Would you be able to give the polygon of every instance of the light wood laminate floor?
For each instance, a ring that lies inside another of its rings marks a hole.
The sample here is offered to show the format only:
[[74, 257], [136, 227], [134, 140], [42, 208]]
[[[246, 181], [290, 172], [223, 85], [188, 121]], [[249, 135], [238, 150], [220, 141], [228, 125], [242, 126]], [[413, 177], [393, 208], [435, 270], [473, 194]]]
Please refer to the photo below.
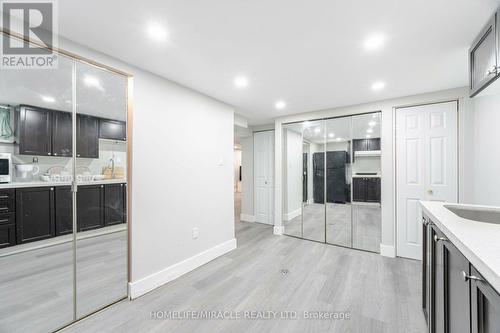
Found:
[[[236, 221], [238, 248], [155, 290], [133, 301], [121, 302], [66, 329], [64, 333], [105, 332], [260, 332], [426, 332], [425, 323], [421, 308], [420, 262], [398, 258], [394, 259], [383, 257], [377, 254], [349, 249], [283, 236], [273, 235], [271, 226]], [[351, 313], [351, 320], [315, 320], [297, 319], [281, 320], [267, 319], [253, 320], [249, 319], [201, 320], [171, 319], [151, 319], [153, 311], [251, 311], [296, 311], [299, 317], [306, 311], [338, 311]], [[288, 270], [288, 274], [282, 274], [282, 269]]]

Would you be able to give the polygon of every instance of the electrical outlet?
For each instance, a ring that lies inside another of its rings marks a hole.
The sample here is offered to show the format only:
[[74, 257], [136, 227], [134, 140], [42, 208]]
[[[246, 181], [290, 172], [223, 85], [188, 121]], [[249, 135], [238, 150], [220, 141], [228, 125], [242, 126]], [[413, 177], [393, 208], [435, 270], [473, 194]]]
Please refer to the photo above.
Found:
[[196, 227], [195, 226], [192, 230], [192, 237], [193, 239], [197, 239], [199, 236], [199, 229]]

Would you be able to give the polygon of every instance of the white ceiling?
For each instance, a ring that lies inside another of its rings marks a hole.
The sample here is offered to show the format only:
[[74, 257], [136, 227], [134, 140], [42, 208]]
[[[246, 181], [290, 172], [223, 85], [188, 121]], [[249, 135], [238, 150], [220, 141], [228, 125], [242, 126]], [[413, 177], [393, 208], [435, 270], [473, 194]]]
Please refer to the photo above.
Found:
[[[467, 85], [467, 50], [472, 40], [500, 2], [499, 0], [424, 0], [414, 1], [392, 0], [219, 0], [215, 1], [197, 0], [154, 0], [132, 1], [65, 0], [59, 2], [59, 32], [63, 36], [178, 82], [236, 107], [238, 113], [248, 118], [251, 124], [266, 123], [277, 116], [462, 86]], [[167, 27], [169, 36], [167, 43], [157, 43], [147, 37], [145, 31], [148, 22], [157, 22]], [[364, 40], [372, 33], [384, 33], [387, 39], [385, 46], [376, 52], [367, 52], [363, 47]], [[234, 88], [233, 80], [236, 75], [246, 75], [250, 81], [247, 89]], [[383, 80], [387, 86], [381, 91], [375, 92], [370, 89], [375, 80]], [[274, 103], [279, 99], [286, 101], [287, 107], [283, 110], [275, 110]]]

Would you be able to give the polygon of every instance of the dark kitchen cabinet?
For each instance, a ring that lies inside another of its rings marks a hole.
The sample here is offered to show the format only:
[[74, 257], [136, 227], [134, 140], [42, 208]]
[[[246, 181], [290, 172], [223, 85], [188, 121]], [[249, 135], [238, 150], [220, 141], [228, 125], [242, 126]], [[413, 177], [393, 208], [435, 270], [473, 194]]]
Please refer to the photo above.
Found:
[[16, 244], [15, 229], [15, 224], [0, 224], [0, 248], [2, 248], [12, 246]]
[[446, 240], [443, 233], [434, 225], [431, 225], [430, 230], [430, 275], [431, 273], [430, 279], [431, 283], [430, 288], [431, 293], [430, 298], [430, 311], [432, 332], [437, 333], [445, 332], [445, 306], [444, 265], [443, 244]]
[[353, 201], [364, 202], [381, 202], [381, 182], [380, 178], [376, 177], [354, 177], [352, 182], [353, 184]]
[[125, 195], [124, 184], [107, 184], [104, 188], [104, 222], [105, 226], [118, 224], [125, 223]]
[[481, 275], [472, 265], [471, 270], [470, 286], [471, 312], [471, 333], [496, 333], [500, 332], [500, 296], [494, 289]]
[[98, 118], [81, 114], [77, 114], [77, 149], [76, 156], [83, 158], [99, 158], [99, 143], [98, 139], [99, 131], [99, 122]]
[[72, 222], [73, 210], [72, 195], [71, 186], [57, 186], [55, 189], [55, 230], [56, 236], [58, 236], [72, 233], [73, 229], [73, 220]]
[[87, 185], [83, 186], [78, 186], [77, 197], [77, 230], [82, 231], [100, 228], [104, 226], [104, 185]]
[[495, 13], [490, 19], [473, 42], [471, 47], [469, 50], [469, 83], [470, 97], [474, 96], [496, 79], [499, 73], [498, 68], [498, 47], [497, 43], [498, 35], [498, 13]]
[[55, 236], [54, 192], [54, 187], [37, 187], [35, 188], [20, 188], [16, 190], [16, 235], [18, 244], [50, 238]]
[[109, 139], [113, 140], [126, 141], [126, 123], [122, 121], [113, 120], [105, 119], [99, 119], [99, 138], [104, 139]]
[[381, 148], [380, 138], [373, 138], [369, 139], [354, 139], [353, 142], [353, 150], [354, 152], [359, 151], [371, 151], [380, 150]]
[[16, 127], [18, 131], [17, 141], [19, 142], [19, 154], [24, 155], [35, 155], [44, 156], [52, 154], [52, 142], [51, 138], [52, 124], [52, 111], [45, 109], [23, 105], [19, 107], [19, 111], [17, 112], [15, 117], [16, 121]]
[[72, 157], [72, 114], [68, 112], [52, 111], [52, 156]]
[[424, 216], [422, 223], [422, 288], [422, 307], [425, 319], [429, 326], [430, 299], [431, 272], [430, 263], [431, 263], [430, 256], [430, 246], [431, 242], [430, 235], [431, 224], [429, 219]]

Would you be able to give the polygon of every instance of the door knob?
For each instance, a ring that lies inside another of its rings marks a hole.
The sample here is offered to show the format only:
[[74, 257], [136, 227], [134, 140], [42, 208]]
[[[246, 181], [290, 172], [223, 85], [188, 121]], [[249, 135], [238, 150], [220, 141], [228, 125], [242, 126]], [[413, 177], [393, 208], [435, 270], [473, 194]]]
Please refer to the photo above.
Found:
[[482, 281], [482, 279], [478, 277], [473, 275], [469, 275], [464, 271], [462, 271], [461, 274], [463, 281], [466, 282], [470, 280], [481, 281]]
[[496, 75], [497, 73], [497, 66], [492, 66], [490, 70], [489, 68], [487, 71], [487, 75]]
[[442, 241], [448, 241], [447, 239], [443, 237], [439, 237], [436, 235], [435, 234], [433, 238], [435, 242]]
[[428, 189], [427, 192], [428, 194], [432, 195], [433, 194], [433, 190], [432, 189]]

